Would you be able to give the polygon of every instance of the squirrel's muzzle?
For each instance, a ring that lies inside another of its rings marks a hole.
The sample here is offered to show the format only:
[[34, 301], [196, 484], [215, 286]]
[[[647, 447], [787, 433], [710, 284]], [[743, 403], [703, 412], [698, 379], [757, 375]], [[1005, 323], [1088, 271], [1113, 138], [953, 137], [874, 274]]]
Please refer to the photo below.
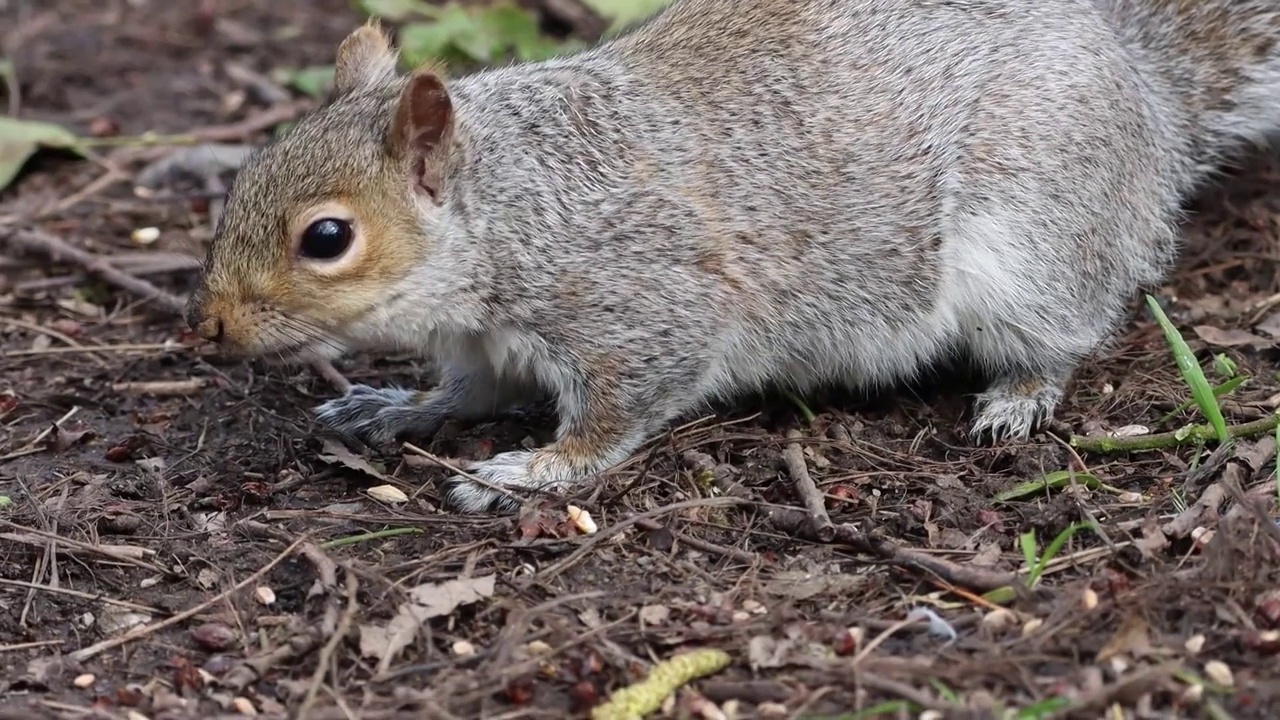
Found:
[[203, 292], [198, 291], [192, 294], [186, 309], [185, 318], [189, 327], [201, 337], [206, 340], [221, 344], [226, 340], [225, 324], [220, 316], [215, 315], [211, 316], [205, 314]]

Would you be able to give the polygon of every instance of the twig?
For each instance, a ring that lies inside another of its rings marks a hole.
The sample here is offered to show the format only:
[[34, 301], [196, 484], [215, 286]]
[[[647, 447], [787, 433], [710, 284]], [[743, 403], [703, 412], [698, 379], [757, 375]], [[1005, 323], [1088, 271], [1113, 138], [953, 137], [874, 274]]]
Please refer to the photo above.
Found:
[[264, 576], [294, 552], [307, 539], [305, 536], [298, 539], [267, 564], [229, 589], [180, 613], [160, 621], [143, 626], [138, 626], [119, 636], [105, 640], [72, 653], [68, 657], [77, 662], [82, 662], [106, 651], [146, 636], [192, 617], [221, 602]]
[[[860, 531], [853, 524], [843, 523], [834, 526], [834, 534], [829, 542], [846, 546], [878, 556], [885, 562], [909, 569], [931, 573], [952, 585], [983, 591], [988, 591], [1014, 584], [1017, 578], [1016, 574], [989, 571], [957, 564], [900, 547], [885, 539], [873, 537]], [[683, 455], [684, 462], [699, 471], [710, 475], [717, 487], [744, 506], [755, 508], [763, 512], [776, 530], [812, 542], [821, 542], [813, 533], [808, 513], [795, 508], [775, 506], [764, 503], [751, 491], [732, 480], [728, 472], [721, 472], [709, 455], [690, 450]]]
[[270, 670], [290, 660], [306, 655], [316, 646], [317, 638], [312, 634], [300, 634], [292, 637], [285, 643], [267, 652], [245, 660], [220, 679], [218, 684], [239, 691], [266, 674]]
[[802, 436], [798, 430], [792, 429], [787, 432], [788, 444], [783, 452], [783, 458], [797, 490], [808, 511], [812, 535], [822, 542], [830, 542], [835, 533], [834, 526], [826, 510], [823, 496], [812, 479], [808, 471], [802, 448], [799, 443]]
[[[748, 564], [755, 564], [760, 558], [748, 552], [711, 543], [673, 529], [667, 528], [676, 541], [695, 549], [733, 559]], [[667, 526], [653, 520], [643, 520], [636, 523], [637, 527], [651, 532], [660, 530]]]
[[[922, 570], [937, 576], [950, 584], [984, 592], [1015, 584], [1017, 574], [984, 570], [968, 566], [964, 566], [898, 546], [886, 539], [872, 536], [862, 532], [848, 522], [834, 526], [834, 534], [831, 542], [872, 554], [891, 564], [909, 569]], [[809, 531], [808, 515], [797, 509], [774, 506], [766, 509], [771, 523], [778, 530], [811, 541], [818, 540]]]
[[[148, 281], [129, 275], [100, 257], [69, 244], [58, 237], [40, 230], [30, 229], [8, 233], [8, 241], [28, 251], [40, 253], [56, 261], [69, 261], [81, 267], [88, 273], [116, 286], [147, 299], [166, 310], [180, 316], [184, 314], [186, 304], [184, 300], [157, 287]], [[316, 360], [311, 365], [319, 375], [331, 383], [338, 390], [345, 393], [351, 385], [328, 361]]]
[[[80, 410], [80, 406], [75, 406], [49, 426], [44, 429], [23, 448], [0, 456], [0, 462], [6, 461], [43, 451], [39, 444], [63, 423], [67, 421]], [[0, 521], [15, 528], [27, 529], [4, 521]]]
[[298, 713], [299, 720], [306, 720], [315, 701], [326, 674], [331, 666], [333, 657], [338, 646], [349, 632], [357, 609], [357, 596], [358, 584], [355, 573], [348, 568], [345, 573], [345, 593], [347, 604], [336, 629], [322, 649], [306, 695]]
[[194, 377], [184, 380], [146, 381], [116, 383], [111, 386], [112, 392], [125, 394], [158, 396], [181, 396], [197, 394], [206, 384], [206, 378], [200, 377]]
[[337, 538], [320, 543], [319, 547], [323, 549], [330, 549], [357, 544], [363, 542], [407, 535], [417, 535], [423, 532], [420, 528], [405, 527], [403, 528], [393, 528]]
[[116, 599], [99, 594], [90, 593], [61, 587], [53, 587], [25, 581], [0, 578], [0, 585], [5, 585], [83, 599], [155, 615], [160, 615], [166, 612], [158, 608], [147, 606]]
[[[1190, 443], [1215, 440], [1217, 436], [1214, 430], [1209, 426], [1197, 425], [1179, 431], [1128, 437], [1096, 436], [1072, 436], [1070, 442], [1072, 446], [1085, 451], [1108, 452], [1116, 452], [1164, 449]], [[1226, 426], [1229, 436], [1237, 439], [1274, 431], [1280, 422], [1280, 414], [1273, 414], [1265, 418], [1242, 424]]]

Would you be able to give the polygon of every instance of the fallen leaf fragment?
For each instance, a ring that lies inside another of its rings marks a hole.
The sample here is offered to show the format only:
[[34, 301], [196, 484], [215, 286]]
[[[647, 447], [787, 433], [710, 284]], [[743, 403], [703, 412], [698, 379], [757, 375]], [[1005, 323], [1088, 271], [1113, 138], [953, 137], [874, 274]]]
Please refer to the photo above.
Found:
[[1251, 346], [1264, 347], [1270, 344], [1268, 341], [1244, 330], [1234, 329], [1224, 329], [1203, 325], [1192, 328], [1196, 335], [1202, 340], [1211, 345], [1230, 348], [1230, 347]]
[[495, 575], [461, 578], [444, 582], [420, 585], [410, 590], [408, 601], [400, 605], [395, 616], [384, 626], [374, 625], [360, 625], [360, 651], [362, 656], [379, 660], [379, 672], [385, 671], [395, 657], [413, 642], [423, 624], [429, 619], [450, 614], [457, 608], [492, 596], [495, 588]]
[[730, 664], [731, 658], [726, 652], [715, 649], [701, 649], [677, 655], [656, 665], [646, 679], [615, 692], [607, 702], [593, 709], [591, 715], [592, 720], [635, 720], [656, 711], [680, 688], [692, 680], [719, 672]]
[[322, 442], [322, 452], [316, 456], [322, 462], [339, 465], [384, 481], [387, 479], [384, 472], [375, 466], [366, 459], [354, 453], [338, 441], [330, 438], [325, 438]]
[[384, 484], [369, 488], [366, 492], [371, 497], [378, 501], [391, 504], [404, 503], [409, 500], [408, 496], [398, 488], [389, 484]]

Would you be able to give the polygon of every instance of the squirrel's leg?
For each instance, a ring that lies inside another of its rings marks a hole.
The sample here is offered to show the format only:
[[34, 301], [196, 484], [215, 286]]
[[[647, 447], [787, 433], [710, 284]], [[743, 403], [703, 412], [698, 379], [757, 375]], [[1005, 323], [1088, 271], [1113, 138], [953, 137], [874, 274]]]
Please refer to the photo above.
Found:
[[969, 431], [970, 437], [976, 441], [988, 438], [994, 441], [1025, 440], [1034, 432], [1050, 422], [1054, 412], [1063, 395], [1066, 383], [1071, 373], [1071, 368], [1043, 368], [1034, 370], [1026, 369], [1001, 373], [974, 401], [974, 420]]
[[440, 493], [445, 505], [463, 513], [495, 512], [510, 513], [518, 510], [521, 499], [502, 491], [507, 488], [513, 491], [561, 492], [621, 462], [642, 445], [652, 431], [680, 410], [675, 402], [640, 404], [626, 400], [619, 382], [597, 371], [590, 378], [559, 390], [556, 400], [560, 420], [555, 442], [533, 451], [514, 451], [501, 453], [486, 461], [474, 464], [468, 471], [478, 482], [461, 475], [452, 477], [440, 485]]
[[489, 367], [478, 363], [445, 365], [439, 384], [426, 392], [396, 387], [374, 388], [364, 385], [354, 385], [344, 396], [327, 402], [316, 409], [318, 419], [333, 430], [352, 436], [374, 447], [390, 445], [400, 438], [423, 438], [434, 434], [448, 418], [477, 419], [491, 416], [511, 405], [525, 394], [525, 386], [513, 378], [498, 377]]

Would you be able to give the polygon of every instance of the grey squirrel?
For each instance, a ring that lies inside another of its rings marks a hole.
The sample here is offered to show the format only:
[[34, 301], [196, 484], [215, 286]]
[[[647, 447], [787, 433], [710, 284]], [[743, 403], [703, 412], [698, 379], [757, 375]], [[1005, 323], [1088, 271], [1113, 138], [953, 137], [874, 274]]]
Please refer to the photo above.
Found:
[[560, 418], [554, 443], [497, 455], [442, 486], [444, 500], [459, 511], [513, 511], [521, 488], [568, 489], [622, 461], [673, 419], [708, 402], [777, 383], [801, 391], [822, 383], [875, 387], [909, 379], [942, 358], [962, 354], [993, 378], [975, 402], [972, 434], [999, 440], [1024, 440], [1051, 417], [1076, 366], [1113, 333], [1139, 289], [1162, 281], [1177, 253], [1181, 203], [1235, 150], [1271, 132], [1280, 118], [1280, 14], [1274, 0], [677, 0], [639, 27], [574, 55], [447, 78], [432, 66], [399, 73], [397, 53], [376, 23], [358, 28], [340, 45], [330, 100], [246, 163], [233, 184], [187, 318], [200, 335], [240, 354], [332, 359], [351, 350], [410, 350], [438, 360], [443, 379], [429, 391], [358, 386], [317, 409], [323, 423], [375, 445], [431, 434], [448, 417], [481, 418], [541, 391], [553, 398]]

